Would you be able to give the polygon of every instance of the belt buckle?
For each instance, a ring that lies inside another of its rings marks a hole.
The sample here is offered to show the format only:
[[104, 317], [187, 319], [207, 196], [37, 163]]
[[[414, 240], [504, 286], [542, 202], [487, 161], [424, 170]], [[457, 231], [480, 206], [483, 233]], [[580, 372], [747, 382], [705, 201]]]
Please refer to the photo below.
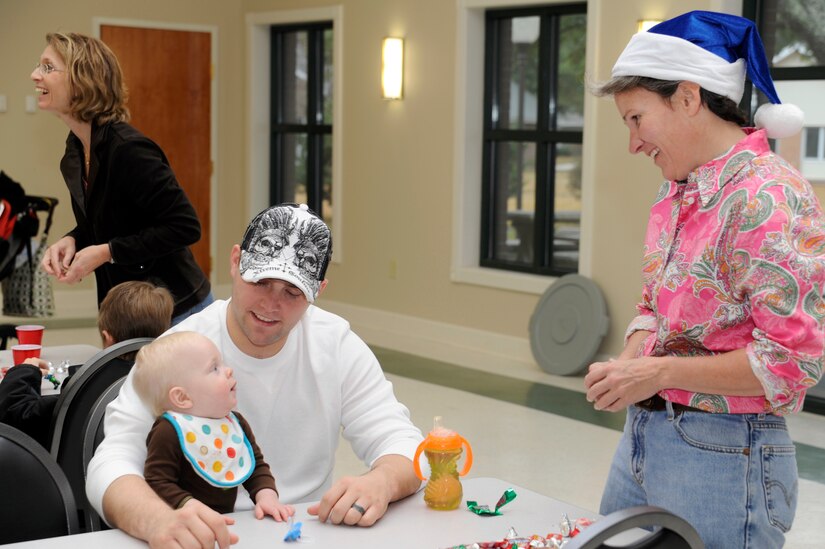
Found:
[[648, 398], [644, 400], [640, 401], [634, 404], [639, 408], [648, 411], [656, 411], [662, 409], [662, 408], [657, 407], [658, 401], [657, 403], [656, 395]]

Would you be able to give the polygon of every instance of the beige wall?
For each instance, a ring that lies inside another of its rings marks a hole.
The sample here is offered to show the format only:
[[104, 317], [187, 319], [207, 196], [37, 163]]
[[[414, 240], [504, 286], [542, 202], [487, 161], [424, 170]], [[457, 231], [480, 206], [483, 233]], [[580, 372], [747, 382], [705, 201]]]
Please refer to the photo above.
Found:
[[[502, 290], [451, 281], [453, 193], [455, 167], [456, 55], [456, 30], [464, 2], [451, 0], [193, 0], [122, 2], [88, 0], [27, 2], [0, 0], [0, 93], [8, 96], [9, 112], [0, 114], [0, 167], [25, 184], [29, 192], [55, 195], [61, 198], [55, 236], [71, 227], [71, 210], [57, 167], [66, 133], [64, 125], [48, 113], [23, 114], [23, 96], [34, 92], [28, 76], [43, 47], [43, 34], [56, 28], [91, 33], [93, 16], [212, 25], [218, 28], [218, 131], [217, 284], [227, 284], [228, 249], [239, 238], [247, 220], [248, 164], [245, 145], [249, 129], [246, 17], [255, 13], [334, 6], [343, 6], [343, 65], [335, 70], [343, 77], [342, 172], [343, 240], [334, 244], [343, 251], [343, 261], [329, 268], [330, 284], [320, 303], [343, 304], [432, 324], [465, 328], [526, 343], [529, 319], [540, 296], [534, 293]], [[641, 245], [649, 205], [660, 183], [660, 173], [647, 158], [628, 155], [626, 131], [609, 99], [590, 99], [587, 108], [585, 185], [592, 186], [586, 206], [589, 275], [604, 290], [612, 326], [600, 352], [610, 354], [620, 351], [622, 334], [639, 294]], [[591, 78], [604, 79], [641, 18], [666, 18], [692, 8], [737, 11], [739, 1], [589, 0], [591, 35], [587, 62]], [[380, 46], [382, 37], [393, 34], [406, 37], [405, 100], [388, 103], [379, 98]]]

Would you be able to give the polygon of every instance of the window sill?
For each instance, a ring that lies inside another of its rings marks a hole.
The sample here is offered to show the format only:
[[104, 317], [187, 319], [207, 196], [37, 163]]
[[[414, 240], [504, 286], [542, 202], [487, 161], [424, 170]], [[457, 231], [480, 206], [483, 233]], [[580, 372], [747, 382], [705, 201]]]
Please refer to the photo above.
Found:
[[544, 276], [479, 267], [461, 267], [452, 269], [451, 276], [451, 281], [458, 283], [463, 283], [539, 295], [543, 294], [546, 290], [558, 277]]

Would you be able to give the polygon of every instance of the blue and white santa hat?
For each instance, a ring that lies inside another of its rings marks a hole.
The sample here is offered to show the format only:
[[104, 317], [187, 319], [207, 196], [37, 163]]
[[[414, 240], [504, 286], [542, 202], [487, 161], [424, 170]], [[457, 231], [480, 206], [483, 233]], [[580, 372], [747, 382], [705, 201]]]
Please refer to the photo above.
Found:
[[691, 80], [707, 90], [729, 98], [738, 104], [742, 98], [746, 73], [754, 84], [771, 102], [758, 108], [754, 120], [757, 127], [765, 128], [770, 138], [788, 137], [799, 132], [804, 124], [804, 115], [797, 106], [780, 102], [772, 80], [765, 51], [754, 22], [738, 16], [706, 11], [692, 11], [663, 22], [633, 36], [613, 67], [612, 76], [640, 76], [672, 81]]

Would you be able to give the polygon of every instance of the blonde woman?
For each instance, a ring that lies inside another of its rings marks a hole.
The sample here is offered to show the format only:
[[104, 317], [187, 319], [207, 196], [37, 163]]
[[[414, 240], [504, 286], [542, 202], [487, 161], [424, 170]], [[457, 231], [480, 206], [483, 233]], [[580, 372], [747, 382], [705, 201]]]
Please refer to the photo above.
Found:
[[71, 196], [71, 202], [77, 225], [65, 236], [49, 248], [42, 262], [42, 268], [60, 282], [72, 284], [95, 272], [99, 305], [111, 287], [128, 280], [144, 280], [169, 288], [175, 302], [173, 324], [211, 303], [210, 283], [195, 261], [188, 247], [200, 239], [200, 224], [194, 208], [178, 183], [165, 155], [158, 145], [128, 124], [127, 93], [119, 63], [111, 49], [99, 40], [76, 33], [51, 33], [46, 36], [47, 45], [31, 75], [38, 97], [39, 109], [55, 113], [70, 129], [60, 168]]

